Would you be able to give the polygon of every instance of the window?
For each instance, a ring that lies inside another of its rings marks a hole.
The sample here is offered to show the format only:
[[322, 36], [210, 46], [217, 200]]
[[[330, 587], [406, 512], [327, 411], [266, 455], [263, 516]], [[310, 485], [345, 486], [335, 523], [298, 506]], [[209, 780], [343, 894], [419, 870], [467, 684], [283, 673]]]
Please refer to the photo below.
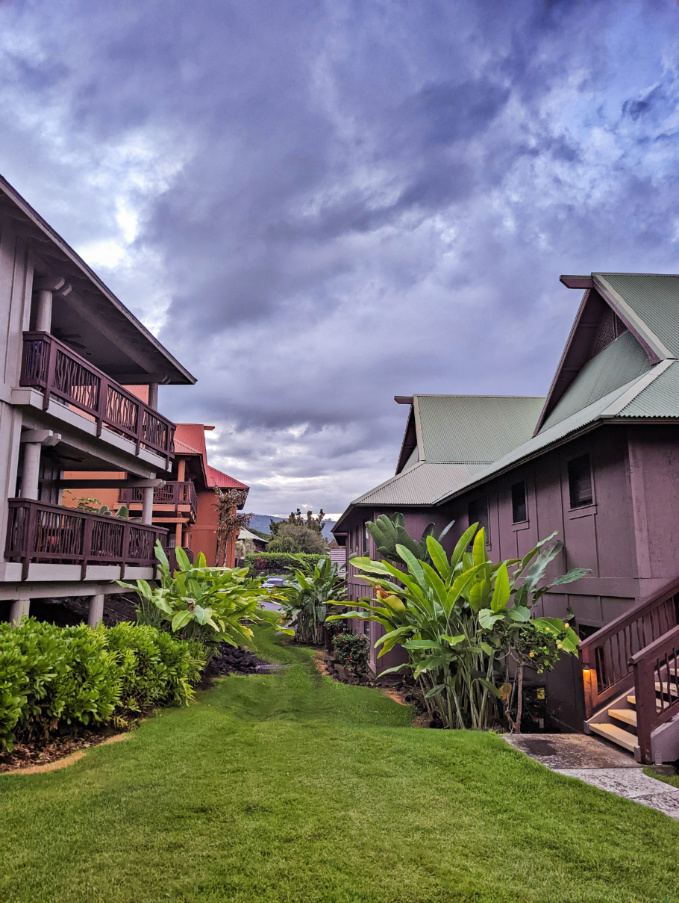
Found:
[[527, 522], [526, 487], [525, 482], [523, 481], [511, 486], [512, 504], [512, 520], [514, 524], [518, 523]]
[[570, 502], [571, 508], [576, 508], [586, 506], [593, 503], [592, 479], [591, 471], [590, 458], [588, 453], [568, 462], [568, 475]]
[[478, 522], [479, 528], [485, 528], [486, 544], [490, 544], [489, 518], [488, 513], [488, 500], [486, 496], [469, 503], [468, 509], [469, 523], [471, 525]]

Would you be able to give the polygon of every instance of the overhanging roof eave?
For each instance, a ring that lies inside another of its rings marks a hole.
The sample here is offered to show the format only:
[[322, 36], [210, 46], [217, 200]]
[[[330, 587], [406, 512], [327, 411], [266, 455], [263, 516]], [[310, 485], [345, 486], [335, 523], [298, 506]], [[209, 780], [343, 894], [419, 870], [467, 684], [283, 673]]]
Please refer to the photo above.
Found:
[[104, 297], [144, 338], [175, 372], [175, 376], [168, 379], [168, 384], [178, 384], [193, 385], [198, 381], [159, 341], [115, 295], [77, 253], [7, 181], [4, 177], [0, 174], [0, 189], [32, 225], [39, 229], [80, 272], [87, 279], [94, 289]]

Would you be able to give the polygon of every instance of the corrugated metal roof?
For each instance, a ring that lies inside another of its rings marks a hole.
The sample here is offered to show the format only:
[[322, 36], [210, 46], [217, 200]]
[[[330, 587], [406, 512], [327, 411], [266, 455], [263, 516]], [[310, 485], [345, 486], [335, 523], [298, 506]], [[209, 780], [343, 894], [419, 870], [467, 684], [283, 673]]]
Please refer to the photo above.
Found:
[[[679, 417], [679, 362], [665, 361], [635, 379], [616, 389], [548, 429], [544, 429], [538, 434], [497, 461], [474, 474], [465, 483], [452, 488], [436, 501], [441, 502], [480, 481], [491, 477], [526, 459], [546, 450], [569, 436], [601, 420], [614, 419], [621, 417]], [[673, 413], [659, 413], [672, 410], [671, 395], [675, 392]]]
[[422, 448], [420, 452], [421, 459], [434, 463], [490, 463], [528, 439], [532, 435], [545, 398], [512, 396], [416, 395], [415, 408], [419, 421]]
[[[660, 358], [679, 358], [679, 275], [665, 274], [593, 273], [594, 280], [601, 282], [604, 292], [608, 286], [629, 306], [638, 319], [651, 332], [649, 338], [656, 337], [660, 344], [650, 341]], [[613, 295], [610, 300], [615, 303], [616, 299]]]
[[667, 368], [649, 385], [640, 392], [615, 415], [619, 417], [642, 418], [679, 418], [679, 362], [673, 360]]
[[222, 488], [235, 488], [248, 490], [249, 486], [237, 480], [209, 465], [206, 465], [207, 479], [207, 484], [210, 489], [216, 486]]
[[430, 505], [435, 503], [441, 496], [468, 482], [471, 476], [482, 468], [482, 465], [458, 464], [439, 464], [427, 462], [421, 462], [412, 468], [397, 475], [355, 500], [351, 505]]
[[541, 433], [650, 370], [651, 366], [646, 352], [630, 331], [624, 333], [585, 364], [551, 412], [541, 428]]

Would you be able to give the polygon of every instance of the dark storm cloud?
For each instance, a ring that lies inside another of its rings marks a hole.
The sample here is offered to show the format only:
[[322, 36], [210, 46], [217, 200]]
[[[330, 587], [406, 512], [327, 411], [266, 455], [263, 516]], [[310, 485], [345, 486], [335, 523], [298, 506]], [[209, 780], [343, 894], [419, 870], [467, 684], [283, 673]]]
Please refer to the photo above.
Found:
[[335, 511], [393, 471], [406, 411], [391, 396], [416, 392], [545, 392], [579, 299], [559, 286], [558, 274], [608, 268], [673, 271], [677, 257], [676, 111], [679, 95], [675, 58], [676, 6], [661, 2], [448, 2], [252, 0], [246, 3], [173, 0], [95, 5], [68, 0], [58, 5], [29, 2], [0, 4], [0, 120], [3, 124], [0, 169], [86, 258], [199, 378], [196, 389], [163, 390], [162, 403], [176, 419], [216, 423], [210, 451], [221, 466], [253, 485], [252, 507], [280, 514], [302, 503]]

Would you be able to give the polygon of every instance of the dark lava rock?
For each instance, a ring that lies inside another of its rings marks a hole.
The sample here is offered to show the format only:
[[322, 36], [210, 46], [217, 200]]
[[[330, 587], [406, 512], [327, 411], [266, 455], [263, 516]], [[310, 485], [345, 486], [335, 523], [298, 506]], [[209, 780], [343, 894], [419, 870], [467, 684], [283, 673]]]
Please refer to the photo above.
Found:
[[211, 661], [206, 670], [206, 676], [212, 677], [234, 673], [244, 674], [265, 673], [271, 669], [271, 665], [267, 662], [258, 658], [250, 651], [242, 647], [233, 647], [223, 643]]

